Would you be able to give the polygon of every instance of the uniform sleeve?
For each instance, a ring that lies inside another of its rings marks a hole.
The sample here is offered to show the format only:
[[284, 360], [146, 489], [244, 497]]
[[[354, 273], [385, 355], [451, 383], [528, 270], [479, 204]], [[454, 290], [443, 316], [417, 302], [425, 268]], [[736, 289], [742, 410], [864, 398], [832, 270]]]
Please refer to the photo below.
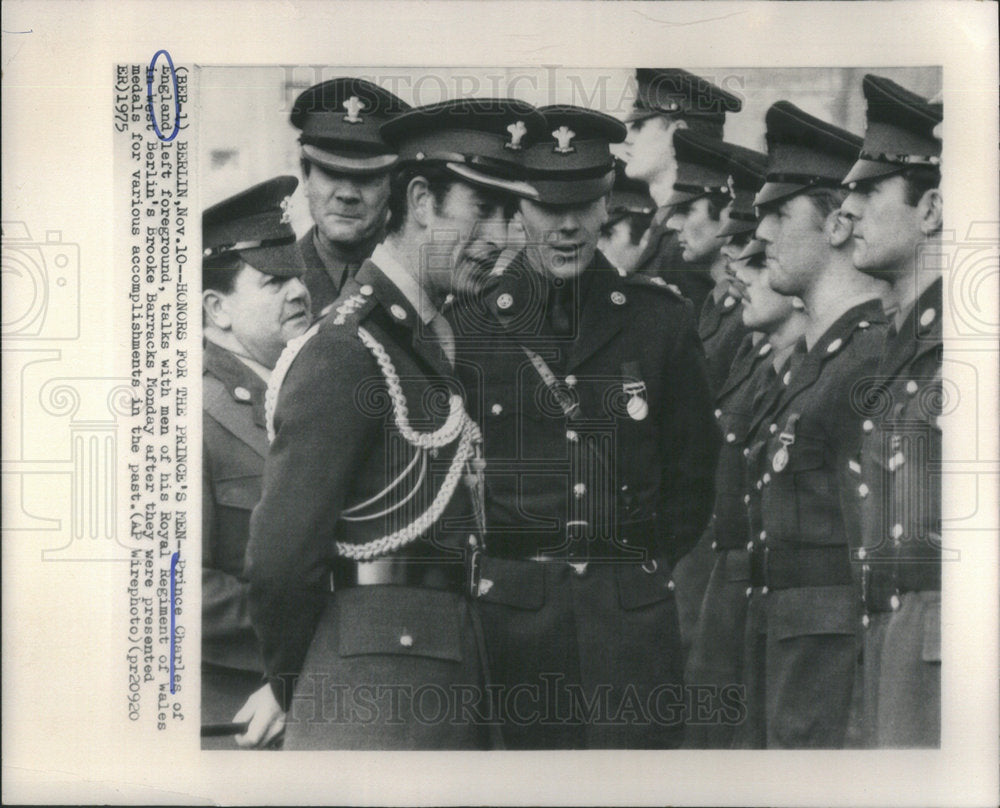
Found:
[[334, 552], [334, 529], [373, 430], [379, 422], [361, 412], [356, 399], [357, 382], [380, 373], [371, 356], [359, 342], [330, 339], [328, 333], [322, 332], [304, 345], [283, 381], [275, 413], [275, 435], [265, 466], [263, 494], [252, 518], [246, 573], [250, 586], [250, 616], [261, 645], [266, 671], [278, 701], [288, 708], [295, 678], [300, 671], [328, 592], [328, 573]]
[[672, 394], [664, 413], [663, 433], [664, 437], [659, 534], [666, 555], [671, 562], [676, 562], [694, 546], [709, 520], [714, 500], [714, 479], [721, 439], [713, 413], [712, 399], [702, 347], [698, 337], [690, 307], [685, 306], [682, 315], [678, 318], [677, 333], [667, 369], [666, 389]]

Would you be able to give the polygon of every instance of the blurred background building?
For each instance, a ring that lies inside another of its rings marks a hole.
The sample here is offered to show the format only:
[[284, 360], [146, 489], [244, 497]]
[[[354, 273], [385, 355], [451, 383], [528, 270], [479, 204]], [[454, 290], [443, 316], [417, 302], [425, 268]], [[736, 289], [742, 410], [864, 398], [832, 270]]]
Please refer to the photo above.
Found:
[[[199, 143], [201, 203], [204, 208], [255, 183], [280, 174], [299, 175], [297, 132], [288, 121], [293, 100], [303, 89], [336, 76], [355, 75], [375, 82], [415, 106], [458, 97], [516, 97], [536, 105], [568, 103], [594, 108], [622, 118], [631, 107], [634, 94], [634, 71], [625, 69], [557, 68], [362, 68], [310, 66], [202, 67], [199, 72]], [[698, 68], [690, 70], [743, 99], [743, 112], [727, 116], [725, 140], [764, 151], [764, 114], [774, 101], [786, 99], [812, 114], [861, 135], [864, 128], [865, 104], [861, 89], [862, 76], [870, 71], [890, 78], [918, 93], [929, 97], [941, 91], [942, 76], [939, 67], [863, 68]], [[292, 200], [293, 226], [300, 235], [312, 224], [300, 189]]]

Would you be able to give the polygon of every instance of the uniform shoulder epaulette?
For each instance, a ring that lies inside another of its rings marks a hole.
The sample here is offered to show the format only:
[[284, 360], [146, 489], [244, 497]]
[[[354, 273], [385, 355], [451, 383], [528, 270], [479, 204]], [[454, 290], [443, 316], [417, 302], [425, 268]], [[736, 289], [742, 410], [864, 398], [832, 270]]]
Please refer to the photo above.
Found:
[[344, 292], [338, 300], [331, 304], [324, 318], [324, 322], [334, 327], [361, 322], [374, 307], [376, 302], [372, 287], [367, 284], [359, 286], [352, 284], [345, 287]]
[[656, 289], [674, 298], [679, 302], [683, 302], [685, 298], [679, 287], [674, 284], [669, 283], [659, 276], [647, 276], [639, 274], [633, 274], [625, 278], [624, 282], [630, 285], [642, 288], [649, 288]]

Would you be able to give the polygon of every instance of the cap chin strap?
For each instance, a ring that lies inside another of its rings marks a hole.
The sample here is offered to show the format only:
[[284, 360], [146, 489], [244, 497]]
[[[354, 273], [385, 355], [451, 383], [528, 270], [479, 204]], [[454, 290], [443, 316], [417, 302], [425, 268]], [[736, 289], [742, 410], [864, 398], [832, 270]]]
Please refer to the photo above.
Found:
[[213, 258], [224, 254], [265, 247], [269, 247], [284, 246], [295, 242], [295, 235], [272, 239], [250, 240], [220, 245], [203, 249], [203, 259]]

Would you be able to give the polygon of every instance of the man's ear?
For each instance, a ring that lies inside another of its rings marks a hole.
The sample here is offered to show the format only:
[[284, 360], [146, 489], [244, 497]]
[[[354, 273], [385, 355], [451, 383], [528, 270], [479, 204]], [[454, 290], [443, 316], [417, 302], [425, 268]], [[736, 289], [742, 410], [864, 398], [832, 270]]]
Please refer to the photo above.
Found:
[[434, 198], [426, 178], [422, 176], [416, 176], [408, 183], [406, 191], [407, 197], [407, 209], [409, 213], [418, 224], [425, 228], [429, 226], [433, 212]]
[[941, 231], [943, 224], [943, 200], [940, 189], [934, 188], [926, 191], [918, 202], [918, 214], [920, 218], [920, 225], [922, 233], [926, 236], [931, 236]]
[[827, 215], [824, 225], [824, 231], [831, 246], [835, 248], [839, 248], [843, 246], [851, 240], [853, 231], [853, 221], [846, 216], [842, 215], [839, 209]]
[[203, 309], [207, 323], [213, 325], [222, 330], [229, 330], [233, 324], [226, 305], [226, 296], [218, 291], [213, 289], [203, 290], [202, 297]]

